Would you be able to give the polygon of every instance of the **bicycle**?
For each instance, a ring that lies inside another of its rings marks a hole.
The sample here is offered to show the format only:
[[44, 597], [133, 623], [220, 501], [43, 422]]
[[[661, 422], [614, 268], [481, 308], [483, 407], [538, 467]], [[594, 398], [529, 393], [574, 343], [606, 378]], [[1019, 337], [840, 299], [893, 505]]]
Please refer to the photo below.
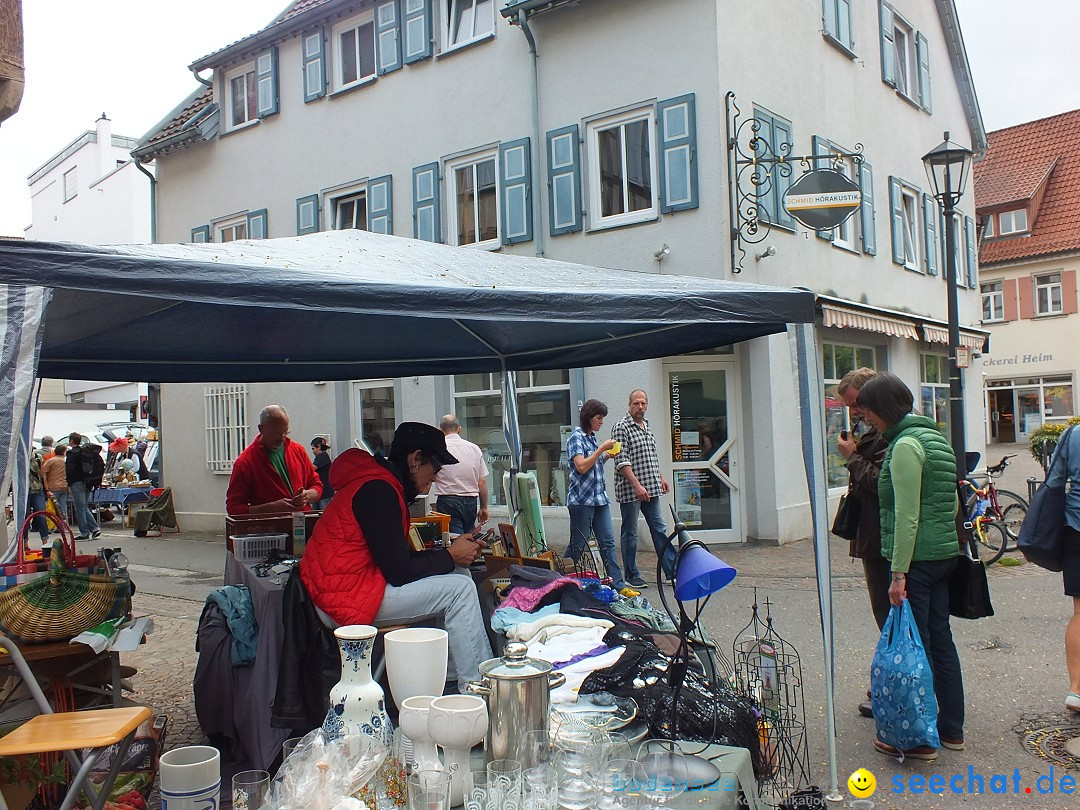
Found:
[[973, 536], [977, 544], [986, 550], [988, 554], [979, 553], [979, 558], [987, 565], [991, 565], [999, 560], [1007, 550], [1008, 540], [1003, 524], [983, 514], [975, 514], [965, 526], [970, 525]]
[[1017, 538], [1026, 515], [1028, 504], [1027, 500], [1014, 492], [996, 487], [993, 477], [1000, 476], [1016, 453], [1004, 456], [998, 464], [987, 467], [985, 475], [986, 485], [980, 488], [970, 475], [963, 483], [972, 491], [964, 500], [964, 510], [970, 521], [974, 516], [974, 508], [980, 500], [988, 500], [988, 506], [982, 510], [984, 514], [989, 514], [992, 519], [1001, 523], [1007, 538], [1007, 546], [1004, 551], [1015, 551]]

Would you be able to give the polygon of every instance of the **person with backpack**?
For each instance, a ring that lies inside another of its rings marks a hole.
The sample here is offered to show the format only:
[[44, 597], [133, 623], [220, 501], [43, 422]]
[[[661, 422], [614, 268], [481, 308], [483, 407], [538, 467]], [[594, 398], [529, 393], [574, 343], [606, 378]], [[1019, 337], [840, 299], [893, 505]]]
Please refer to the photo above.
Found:
[[101, 535], [101, 531], [89, 507], [90, 491], [100, 485], [104, 471], [104, 463], [98, 446], [91, 444], [83, 445], [81, 435], [74, 431], [69, 437], [69, 448], [65, 458], [65, 468], [70, 497], [75, 506], [75, 513], [80, 533], [75, 540], [97, 539]]

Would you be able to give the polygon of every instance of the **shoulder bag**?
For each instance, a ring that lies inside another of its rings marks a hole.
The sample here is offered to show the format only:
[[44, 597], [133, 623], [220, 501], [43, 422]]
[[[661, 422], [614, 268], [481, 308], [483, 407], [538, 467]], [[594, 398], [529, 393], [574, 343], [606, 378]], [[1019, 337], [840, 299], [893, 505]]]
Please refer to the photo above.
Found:
[[985, 565], [978, 557], [978, 551], [972, 536], [968, 532], [962, 543], [963, 551], [957, 558], [955, 567], [949, 581], [949, 592], [950, 614], [955, 617], [967, 619], [976, 619], [993, 616], [994, 610], [991, 602]]
[[[1045, 481], [1039, 486], [1031, 500], [1017, 540], [1017, 546], [1027, 560], [1050, 571], [1060, 572], [1063, 567], [1062, 555], [1064, 538], [1066, 485], [1068, 478], [1068, 445], [1074, 428], [1070, 427], [1061, 436]], [[1066, 464], [1066, 472], [1059, 485], [1049, 486], [1047, 482], [1051, 479], [1054, 468], [1060, 463]]]
[[847, 492], [841, 496], [836, 514], [830, 532], [844, 539], [851, 540], [856, 539], [860, 515], [860, 502], [853, 495], [851, 482]]

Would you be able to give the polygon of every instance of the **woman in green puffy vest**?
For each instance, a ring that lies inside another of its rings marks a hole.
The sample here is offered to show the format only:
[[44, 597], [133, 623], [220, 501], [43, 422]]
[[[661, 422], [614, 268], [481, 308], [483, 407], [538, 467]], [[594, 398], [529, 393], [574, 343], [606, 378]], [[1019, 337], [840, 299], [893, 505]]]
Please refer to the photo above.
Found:
[[[913, 394], [903, 381], [891, 373], [881, 373], [861, 386], [857, 401], [867, 420], [890, 442], [879, 479], [882, 555], [890, 562], [891, 578], [889, 593], [891, 604], [899, 607], [907, 598], [933, 673], [938, 709], [938, 728], [942, 746], [952, 750], [964, 749], [964, 695], [960, 662], [951, 631], [949, 607], [949, 580], [960, 552], [955, 520], [958, 507], [956, 457], [935, 421], [912, 412]], [[924, 746], [904, 752], [907, 757], [928, 760], [937, 759], [937, 750]], [[900, 751], [876, 739], [875, 749], [897, 757]]]

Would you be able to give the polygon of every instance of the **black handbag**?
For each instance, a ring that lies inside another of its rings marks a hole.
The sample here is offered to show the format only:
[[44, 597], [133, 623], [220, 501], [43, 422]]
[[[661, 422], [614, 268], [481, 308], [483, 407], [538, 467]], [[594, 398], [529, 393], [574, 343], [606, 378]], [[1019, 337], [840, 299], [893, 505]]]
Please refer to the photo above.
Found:
[[949, 581], [949, 603], [951, 615], [962, 619], [976, 619], [994, 616], [994, 610], [991, 602], [985, 565], [978, 557], [978, 551], [972, 539], [969, 535], [964, 543], [965, 552], [957, 557], [956, 564]]
[[848, 492], [841, 496], [836, 514], [831, 529], [832, 533], [846, 540], [856, 540], [860, 516], [860, 501], [853, 496], [850, 485]]
[[[1051, 571], [1060, 572], [1063, 567], [1063, 551], [1065, 520], [1065, 506], [1068, 457], [1068, 442], [1074, 428], [1070, 427], [1061, 436], [1058, 443], [1059, 452], [1055, 452], [1045, 481], [1039, 486], [1031, 500], [1018, 537], [1017, 546], [1028, 561]], [[1047, 484], [1059, 460], [1066, 465], [1066, 473], [1062, 478], [1060, 485], [1051, 486]]]

